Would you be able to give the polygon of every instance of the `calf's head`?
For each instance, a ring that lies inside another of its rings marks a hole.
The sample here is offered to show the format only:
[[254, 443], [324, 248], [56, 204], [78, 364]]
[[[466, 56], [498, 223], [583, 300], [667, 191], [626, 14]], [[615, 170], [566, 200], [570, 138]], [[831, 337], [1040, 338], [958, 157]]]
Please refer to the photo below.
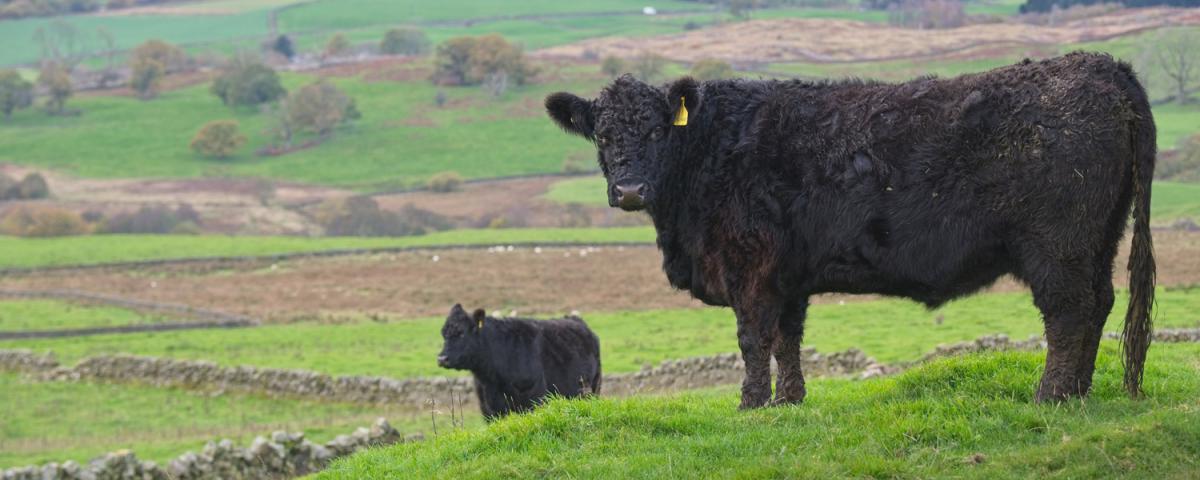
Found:
[[689, 116], [694, 120], [700, 104], [699, 86], [695, 80], [685, 77], [666, 87], [654, 87], [625, 74], [603, 90], [597, 99], [587, 100], [570, 93], [560, 92], [548, 96], [545, 103], [550, 118], [566, 132], [580, 136], [594, 143], [598, 150], [598, 161], [608, 183], [608, 198], [610, 206], [632, 211], [654, 208], [655, 193], [664, 180], [665, 165], [678, 143], [677, 139], [689, 124]]
[[469, 314], [457, 303], [451, 310], [441, 331], [444, 343], [443, 348], [437, 359], [438, 365], [444, 368], [462, 370], [471, 369], [477, 362], [477, 358], [482, 348], [481, 335], [486, 316], [484, 309], [478, 309], [473, 314]]

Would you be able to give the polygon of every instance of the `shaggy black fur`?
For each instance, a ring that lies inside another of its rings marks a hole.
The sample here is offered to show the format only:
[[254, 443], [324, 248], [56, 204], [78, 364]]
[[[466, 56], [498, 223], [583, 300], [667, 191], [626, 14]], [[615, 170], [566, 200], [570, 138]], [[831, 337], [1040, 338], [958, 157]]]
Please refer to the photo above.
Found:
[[482, 308], [469, 315], [460, 305], [454, 305], [442, 329], [444, 347], [437, 361], [440, 367], [472, 371], [482, 412], [489, 421], [511, 413], [530, 410], [550, 393], [568, 398], [599, 393], [601, 381], [600, 355], [598, 339], [580, 317], [570, 316], [562, 319], [541, 321], [513, 318], [500, 319], [487, 316]]
[[[564, 130], [596, 142], [612, 206], [646, 210], [653, 219], [669, 282], [709, 304], [732, 306], [738, 318], [738, 338], [747, 369], [742, 398], [742, 408], [762, 406], [771, 399], [769, 354], [781, 365], [775, 402], [800, 402], [806, 393], [798, 355], [809, 296], [826, 292], [871, 293], [911, 298], [932, 307], [982, 289], [1006, 273], [1028, 283], [1043, 314], [1049, 348], [1038, 401], [1088, 393], [1102, 327], [1113, 303], [1112, 265], [1132, 204], [1135, 218], [1130, 288], [1132, 299], [1126, 326], [1126, 389], [1137, 396], [1149, 334], [1155, 270], [1149, 226], [1150, 186], [1155, 160], [1155, 126], [1144, 91], [1130, 66], [1101, 54], [1075, 53], [1057, 58], [1020, 64], [951, 79], [921, 78], [899, 85], [851, 80], [832, 82], [730, 80], [698, 83], [687, 77], [660, 89], [623, 76], [590, 101], [562, 92], [546, 98], [548, 113]], [[682, 100], [690, 116], [687, 126], [671, 126]]]

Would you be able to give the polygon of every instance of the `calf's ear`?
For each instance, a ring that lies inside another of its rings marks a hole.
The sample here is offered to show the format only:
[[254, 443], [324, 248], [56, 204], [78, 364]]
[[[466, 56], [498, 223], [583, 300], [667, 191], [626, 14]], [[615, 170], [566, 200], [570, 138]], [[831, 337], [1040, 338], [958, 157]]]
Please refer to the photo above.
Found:
[[472, 317], [477, 325], [477, 329], [482, 329], [483, 327], [486, 316], [486, 313], [484, 309], [480, 308], [475, 310]]
[[694, 118], [701, 104], [699, 83], [691, 77], [682, 77], [668, 87], [667, 98], [670, 109], [673, 113], [672, 122], [674, 126], [687, 126], [689, 122], [689, 116]]
[[549, 95], [545, 100], [545, 104], [548, 114], [560, 128], [569, 133], [581, 136], [589, 140], [594, 139], [594, 119], [591, 102], [568, 92], [560, 92]]

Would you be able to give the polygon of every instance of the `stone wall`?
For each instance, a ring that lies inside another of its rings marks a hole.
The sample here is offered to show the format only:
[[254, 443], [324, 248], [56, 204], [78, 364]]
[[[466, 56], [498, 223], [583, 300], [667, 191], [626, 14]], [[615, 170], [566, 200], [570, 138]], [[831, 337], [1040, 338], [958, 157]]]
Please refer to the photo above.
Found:
[[176, 458], [163, 468], [153, 461], [140, 461], [133, 452], [124, 450], [107, 454], [83, 465], [73, 461], [9, 469], [0, 473], [1, 480], [168, 480], [276, 479], [297, 477], [322, 470], [334, 459], [351, 454], [362, 449], [424, 439], [418, 434], [404, 437], [381, 418], [369, 428], [360, 427], [350, 435], [341, 435], [324, 444], [315, 444], [304, 438], [304, 434], [276, 431], [268, 438], [259, 436], [246, 448], [236, 446], [229, 440], [208, 443], [200, 453], [188, 452]]
[[[400, 379], [364, 376], [334, 376], [310, 371], [262, 368], [246, 366], [226, 367], [211, 362], [125, 355], [105, 355], [86, 358], [73, 367], [61, 367], [51, 354], [39, 355], [27, 350], [0, 350], [0, 369], [34, 374], [46, 380], [69, 381], [93, 380], [140, 383], [212, 391], [239, 391], [285, 397], [402, 406], [420, 409], [432, 402], [442, 406], [454, 405], [464, 408], [477, 408], [472, 381], [469, 377], [443, 377]], [[740, 355], [732, 353], [667, 361], [634, 373], [604, 375], [600, 394], [606, 396], [624, 396], [647, 392], [675, 391], [738, 383], [742, 380], [743, 366]], [[1005, 335], [988, 335], [972, 341], [940, 346], [917, 361], [883, 365], [856, 349], [830, 354], [822, 354], [807, 348], [801, 351], [806, 376], [855, 376], [863, 378], [892, 374], [935, 358], [984, 351], [1045, 348], [1044, 341], [1037, 336], [1021, 341], [1012, 341]], [[1155, 331], [1154, 340], [1161, 342], [1200, 342], [1200, 329]]]

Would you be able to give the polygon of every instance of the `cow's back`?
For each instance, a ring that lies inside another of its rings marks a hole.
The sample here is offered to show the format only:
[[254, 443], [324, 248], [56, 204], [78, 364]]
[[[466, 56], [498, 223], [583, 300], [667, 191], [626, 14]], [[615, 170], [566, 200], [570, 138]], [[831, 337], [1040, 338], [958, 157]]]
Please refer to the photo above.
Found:
[[600, 362], [599, 340], [582, 319], [574, 316], [562, 319], [542, 321], [538, 322], [541, 330], [540, 347], [543, 368], [548, 391], [567, 397], [573, 397], [585, 394], [599, 393], [601, 369]]

